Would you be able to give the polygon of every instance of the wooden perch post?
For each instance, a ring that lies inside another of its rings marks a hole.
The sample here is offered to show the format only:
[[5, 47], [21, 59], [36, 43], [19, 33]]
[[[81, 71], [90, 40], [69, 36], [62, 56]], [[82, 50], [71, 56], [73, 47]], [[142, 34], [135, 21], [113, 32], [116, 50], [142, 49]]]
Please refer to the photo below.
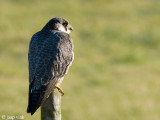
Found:
[[53, 91], [43, 104], [41, 107], [41, 120], [61, 120], [61, 93], [56, 89], [53, 90]]

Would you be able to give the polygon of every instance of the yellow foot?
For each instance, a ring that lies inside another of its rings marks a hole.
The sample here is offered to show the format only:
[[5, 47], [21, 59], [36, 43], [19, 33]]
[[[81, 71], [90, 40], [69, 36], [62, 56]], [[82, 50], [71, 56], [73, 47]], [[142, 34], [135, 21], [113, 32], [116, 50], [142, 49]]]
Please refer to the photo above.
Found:
[[55, 85], [55, 88], [59, 89], [58, 90], [62, 95], [63, 97], [64, 93], [63, 91], [59, 86]]

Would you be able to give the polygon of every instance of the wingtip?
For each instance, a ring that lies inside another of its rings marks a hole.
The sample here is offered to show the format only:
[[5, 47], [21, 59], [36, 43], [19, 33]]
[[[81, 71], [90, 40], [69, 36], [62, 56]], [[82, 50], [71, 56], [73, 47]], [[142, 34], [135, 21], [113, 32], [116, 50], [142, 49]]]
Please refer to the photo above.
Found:
[[32, 115], [37, 111], [28, 111], [27, 109], [27, 113]]
[[37, 111], [35, 110], [31, 111], [28, 106], [27, 111], [27, 113], [32, 115]]
[[31, 117], [34, 113], [35, 112], [31, 112]]

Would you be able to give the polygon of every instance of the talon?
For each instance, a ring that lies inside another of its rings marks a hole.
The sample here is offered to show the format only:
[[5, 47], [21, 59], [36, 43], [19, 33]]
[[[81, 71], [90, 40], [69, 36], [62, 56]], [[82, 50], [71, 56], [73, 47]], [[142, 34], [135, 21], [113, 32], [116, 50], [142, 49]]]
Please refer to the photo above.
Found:
[[55, 88], [59, 89], [58, 90], [62, 95], [63, 97], [64, 93], [63, 91], [59, 86], [55, 85]]

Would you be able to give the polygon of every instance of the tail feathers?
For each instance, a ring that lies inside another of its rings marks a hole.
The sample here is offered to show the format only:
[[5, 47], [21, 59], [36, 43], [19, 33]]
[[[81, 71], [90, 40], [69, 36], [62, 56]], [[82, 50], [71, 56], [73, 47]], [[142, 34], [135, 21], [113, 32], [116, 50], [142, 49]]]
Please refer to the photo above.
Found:
[[29, 102], [27, 110], [27, 113], [31, 113], [32, 116], [36, 111], [43, 103], [49, 96], [53, 89], [57, 80], [58, 79], [53, 79], [53, 81], [52, 79], [48, 85], [42, 85], [40, 89], [38, 90], [32, 90], [32, 93], [30, 87], [29, 89]]
[[29, 102], [27, 110], [27, 113], [31, 113], [31, 115], [33, 115], [39, 107], [38, 105], [37, 107], [37, 102], [39, 101], [40, 97], [40, 90], [36, 90], [32, 91], [32, 92], [29, 97]]

